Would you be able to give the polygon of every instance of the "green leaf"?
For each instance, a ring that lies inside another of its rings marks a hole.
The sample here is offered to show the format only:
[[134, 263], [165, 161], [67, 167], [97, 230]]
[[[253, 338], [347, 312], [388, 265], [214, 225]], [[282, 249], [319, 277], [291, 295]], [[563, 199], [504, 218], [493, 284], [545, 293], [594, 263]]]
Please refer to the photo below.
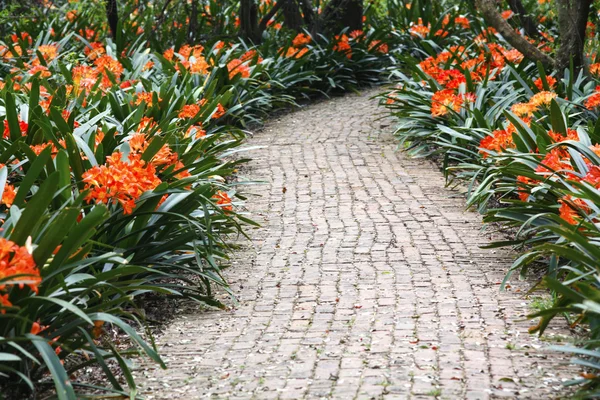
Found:
[[10, 239], [18, 245], [23, 246], [28, 236], [34, 234], [34, 228], [40, 221], [43, 215], [47, 212], [47, 208], [51, 202], [57, 189], [59, 177], [57, 171], [48, 177], [37, 192], [31, 199], [27, 205], [10, 236]]
[[25, 334], [32, 342], [39, 352], [47, 367], [54, 382], [57, 396], [59, 400], [78, 400], [70, 380], [59, 358], [52, 347], [48, 344], [46, 340], [31, 334]]
[[19, 123], [18, 112], [15, 101], [13, 95], [8, 91], [5, 96], [5, 109], [8, 126], [10, 133], [10, 137], [13, 142], [21, 138], [22, 136]]
[[552, 129], [554, 132], [559, 133], [566, 137], [567, 134], [567, 126], [564, 114], [561, 110], [560, 107], [555, 99], [551, 99], [550, 113]]
[[43, 170], [46, 164], [50, 159], [52, 150], [51, 146], [47, 146], [33, 161], [25, 177], [19, 186], [13, 204], [19, 207], [23, 206], [26, 197], [29, 193], [30, 189], [36, 181]]

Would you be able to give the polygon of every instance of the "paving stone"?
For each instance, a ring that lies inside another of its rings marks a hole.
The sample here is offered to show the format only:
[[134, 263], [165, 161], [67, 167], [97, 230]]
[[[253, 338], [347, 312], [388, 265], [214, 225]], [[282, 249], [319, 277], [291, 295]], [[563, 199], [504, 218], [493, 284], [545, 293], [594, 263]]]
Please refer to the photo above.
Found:
[[[516, 255], [508, 250], [488, 250], [480, 247], [499, 237], [483, 230], [480, 215], [465, 210], [465, 202], [458, 192], [446, 188], [443, 176], [433, 163], [396, 152], [396, 144], [389, 131], [381, 131], [380, 110], [371, 98], [377, 91], [360, 93], [317, 103], [272, 121], [248, 140], [250, 145], [260, 146], [243, 175], [267, 184], [252, 186], [248, 194], [248, 211], [263, 227], [249, 231], [254, 243], [240, 243], [245, 249], [234, 255], [233, 267], [225, 271], [238, 300], [229, 311], [208, 311], [176, 316], [157, 340], [170, 368], [165, 371], [145, 362], [136, 372], [142, 393], [147, 399], [397, 399], [415, 398], [476, 399], [501, 398], [540, 399], [560, 397], [560, 381], [575, 376], [578, 370], [565, 364], [569, 355], [549, 351], [550, 341], [542, 341], [526, 333], [530, 324], [522, 319], [529, 311], [523, 296], [530, 282], [511, 282], [511, 290], [501, 293], [498, 286]], [[553, 334], [568, 334], [558, 322], [547, 330]]]

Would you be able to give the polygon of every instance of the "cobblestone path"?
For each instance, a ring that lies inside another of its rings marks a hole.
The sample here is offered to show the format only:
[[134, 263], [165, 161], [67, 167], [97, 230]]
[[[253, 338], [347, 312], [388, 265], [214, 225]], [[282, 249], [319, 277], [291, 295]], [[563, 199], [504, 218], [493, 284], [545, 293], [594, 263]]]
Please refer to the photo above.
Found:
[[264, 227], [249, 233], [256, 239], [235, 261], [228, 275], [239, 301], [232, 311], [185, 312], [177, 316], [158, 340], [170, 368], [167, 372], [146, 364], [137, 371], [148, 398], [179, 399], [401, 399], [410, 398], [481, 399], [501, 397], [546, 399], [559, 396], [562, 379], [574, 377], [578, 371], [562, 364], [568, 357], [544, 349], [561, 334], [562, 320], [541, 340], [527, 334], [531, 321], [515, 322], [531, 311], [524, 295], [530, 284], [512, 281], [509, 291], [499, 292], [499, 285], [515, 254], [479, 248], [492, 238], [482, 230], [479, 215], [464, 211], [464, 197], [444, 187], [444, 178], [429, 161], [410, 159], [396, 151], [393, 140], [377, 116], [378, 111], [372, 91], [321, 102], [272, 121], [248, 143], [266, 147], [253, 152], [248, 176], [265, 179], [269, 183], [253, 187], [249, 203], [250, 211]]

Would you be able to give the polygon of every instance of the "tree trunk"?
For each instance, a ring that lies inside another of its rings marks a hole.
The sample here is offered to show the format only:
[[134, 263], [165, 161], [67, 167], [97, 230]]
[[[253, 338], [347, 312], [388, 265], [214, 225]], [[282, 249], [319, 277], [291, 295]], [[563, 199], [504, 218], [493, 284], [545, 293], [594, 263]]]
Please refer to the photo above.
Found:
[[255, 0], [241, 0], [240, 5], [240, 33], [242, 37], [255, 43], [259, 43], [261, 40], [261, 32], [258, 25], [258, 8]]
[[508, 0], [509, 5], [511, 9], [514, 13], [519, 22], [519, 24], [524, 30], [527, 35], [532, 38], [536, 38], [540, 36], [539, 32], [537, 28], [537, 24], [535, 21], [527, 12], [521, 1], [522, 0]]
[[111, 34], [112, 37], [115, 41], [117, 37], [118, 21], [118, 13], [117, 0], [106, 0], [105, 5], [106, 14]]
[[347, 27], [350, 31], [362, 29], [363, 7], [363, 0], [332, 0], [327, 6], [324, 11], [324, 15], [323, 20], [324, 24], [331, 33], [337, 33]]
[[560, 72], [569, 67], [572, 58], [574, 68], [578, 70], [585, 67], [584, 47], [586, 26], [590, 11], [592, 0], [557, 0], [558, 11], [559, 33], [559, 41], [560, 45], [556, 58], [556, 68]]
[[188, 29], [188, 43], [192, 44], [196, 33], [198, 21], [198, 0], [191, 0], [191, 10], [189, 18], [190, 18]]
[[283, 7], [284, 23], [287, 28], [300, 32], [302, 29], [303, 21], [300, 12], [299, 6], [296, 0], [285, 0]]
[[480, 11], [487, 23], [496, 29], [512, 46], [523, 54], [527, 58], [533, 61], [538, 61], [548, 67], [554, 67], [554, 60], [549, 56], [541, 51], [534, 45], [530, 43], [522, 36], [513, 29], [508, 22], [504, 20], [496, 8], [496, 4], [495, 0], [475, 0], [476, 7]]
[[313, 24], [315, 20], [313, 8], [311, 0], [299, 0], [300, 6], [301, 9], [304, 16], [304, 20], [306, 25], [312, 30], [313, 28]]

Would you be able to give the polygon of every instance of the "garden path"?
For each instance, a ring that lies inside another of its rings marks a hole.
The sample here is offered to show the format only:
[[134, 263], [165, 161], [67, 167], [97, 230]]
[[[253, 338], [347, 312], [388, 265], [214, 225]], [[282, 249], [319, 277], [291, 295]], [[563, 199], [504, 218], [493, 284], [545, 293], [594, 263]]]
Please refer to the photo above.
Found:
[[285, 399], [396, 399], [413, 398], [482, 399], [498, 397], [543, 399], [557, 396], [561, 379], [573, 377], [578, 371], [560, 364], [569, 357], [544, 349], [561, 334], [562, 320], [541, 340], [526, 333], [531, 321], [515, 322], [531, 311], [524, 297], [529, 283], [512, 282], [507, 292], [499, 292], [499, 284], [515, 256], [507, 250], [480, 249], [494, 237], [482, 231], [480, 215], [465, 211], [464, 197], [444, 187], [444, 179], [436, 166], [425, 160], [411, 159], [398, 151], [384, 120], [379, 120], [374, 90], [329, 100], [274, 119], [248, 143], [265, 147], [252, 153], [253, 160], [244, 175], [266, 180], [268, 184], [252, 187], [248, 203], [251, 214], [263, 227], [250, 233], [255, 243], [237, 256], [228, 275], [239, 301], [231, 311], [185, 312], [178, 314], [158, 341], [170, 370], [144, 364], [137, 372], [146, 398]]

